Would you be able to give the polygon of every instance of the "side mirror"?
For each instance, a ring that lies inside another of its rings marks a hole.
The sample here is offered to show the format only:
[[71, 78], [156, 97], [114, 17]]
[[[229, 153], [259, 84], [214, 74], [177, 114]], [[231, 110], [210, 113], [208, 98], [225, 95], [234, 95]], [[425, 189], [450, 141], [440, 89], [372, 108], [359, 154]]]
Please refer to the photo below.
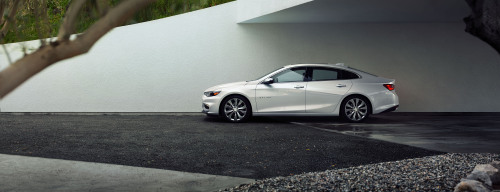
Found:
[[272, 78], [267, 78], [261, 83], [264, 84], [270, 84], [274, 83], [274, 79]]

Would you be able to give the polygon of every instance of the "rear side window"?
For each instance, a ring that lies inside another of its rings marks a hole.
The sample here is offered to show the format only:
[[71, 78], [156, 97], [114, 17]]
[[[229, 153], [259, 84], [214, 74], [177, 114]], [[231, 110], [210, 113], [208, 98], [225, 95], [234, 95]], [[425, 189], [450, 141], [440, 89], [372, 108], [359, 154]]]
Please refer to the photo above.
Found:
[[339, 69], [325, 68], [312, 68], [309, 72], [307, 78], [305, 78], [309, 81], [320, 81], [337, 80], [341, 80], [358, 79], [359, 77], [358, 75], [352, 72]]
[[339, 78], [339, 73], [338, 71], [333, 69], [317, 68], [313, 68], [312, 73], [312, 81], [319, 81], [334, 80], [338, 80]]
[[357, 79], [360, 77], [356, 74], [348, 71], [344, 71], [342, 70], [341, 80], [342, 79], [346, 79], [344, 80], [353, 79]]

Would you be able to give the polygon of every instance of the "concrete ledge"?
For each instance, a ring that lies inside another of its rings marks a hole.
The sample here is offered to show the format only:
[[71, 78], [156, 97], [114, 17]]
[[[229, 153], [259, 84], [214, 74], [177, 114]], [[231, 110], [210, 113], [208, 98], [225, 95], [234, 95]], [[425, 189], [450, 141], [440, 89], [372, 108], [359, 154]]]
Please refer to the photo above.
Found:
[[1, 112], [0, 115], [63, 115], [88, 116], [108, 116], [106, 115], [113, 116], [156, 116], [160, 115], [171, 116], [205, 116], [206, 114], [199, 112]]
[[253, 179], [202, 174], [146, 168], [107, 164], [42, 158], [0, 154], [0, 191], [211, 191], [236, 186], [243, 183], [248, 183], [254, 181]]

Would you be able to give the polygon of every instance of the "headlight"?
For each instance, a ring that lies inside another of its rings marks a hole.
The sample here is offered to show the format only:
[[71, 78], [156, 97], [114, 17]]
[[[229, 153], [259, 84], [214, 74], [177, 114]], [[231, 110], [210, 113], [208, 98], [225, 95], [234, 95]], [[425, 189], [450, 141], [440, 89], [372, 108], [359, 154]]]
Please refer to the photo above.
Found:
[[222, 91], [206, 91], [208, 92], [204, 92], [204, 95], [208, 97], [216, 96]]

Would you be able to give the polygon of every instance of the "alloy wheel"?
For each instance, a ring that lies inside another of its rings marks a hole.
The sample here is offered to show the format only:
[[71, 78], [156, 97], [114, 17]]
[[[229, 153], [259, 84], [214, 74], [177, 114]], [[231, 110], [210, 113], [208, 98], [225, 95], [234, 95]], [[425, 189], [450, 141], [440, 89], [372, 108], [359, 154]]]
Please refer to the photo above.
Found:
[[227, 119], [229, 119], [231, 121], [236, 122], [240, 121], [244, 119], [247, 113], [247, 107], [245, 101], [242, 100], [242, 99], [235, 97], [226, 101], [224, 108], [224, 113]]
[[364, 119], [367, 116], [368, 112], [368, 107], [366, 103], [366, 102], [361, 99], [357, 98], [352, 98], [346, 102], [344, 110], [345, 115], [349, 120], [354, 121], [360, 121]]

